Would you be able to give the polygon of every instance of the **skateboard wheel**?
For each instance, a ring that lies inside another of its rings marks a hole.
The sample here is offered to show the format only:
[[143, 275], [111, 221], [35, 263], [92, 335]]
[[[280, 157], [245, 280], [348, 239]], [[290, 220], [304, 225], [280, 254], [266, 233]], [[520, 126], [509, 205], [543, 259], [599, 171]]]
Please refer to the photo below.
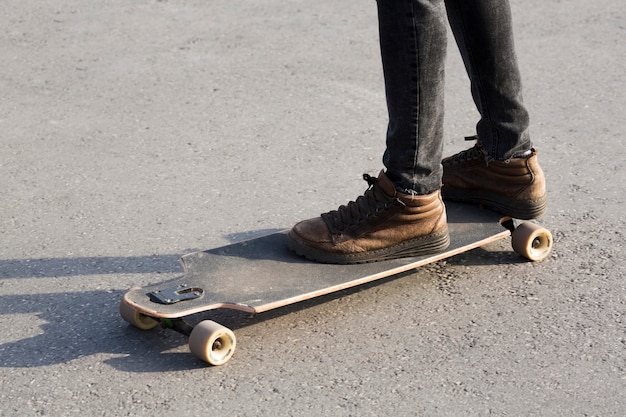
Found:
[[123, 298], [119, 306], [119, 311], [121, 316], [125, 321], [134, 326], [142, 330], [149, 330], [153, 328], [158, 325], [158, 321], [137, 311], [130, 306]]
[[544, 259], [550, 254], [553, 243], [553, 239], [550, 231], [534, 223], [528, 222], [523, 222], [512, 232], [512, 246], [515, 252], [524, 257], [532, 261], [540, 261]]
[[234, 333], [229, 329], [213, 321], [207, 320], [201, 322], [195, 326], [190, 335], [189, 340], [189, 346], [192, 353], [199, 358], [212, 365], [224, 365], [232, 356], [236, 346], [236, 339]]

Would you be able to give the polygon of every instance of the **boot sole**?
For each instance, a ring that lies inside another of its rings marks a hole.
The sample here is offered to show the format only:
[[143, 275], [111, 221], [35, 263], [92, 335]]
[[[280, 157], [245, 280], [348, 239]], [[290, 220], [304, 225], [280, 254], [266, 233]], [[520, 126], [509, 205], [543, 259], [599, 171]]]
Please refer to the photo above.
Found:
[[316, 262], [332, 264], [358, 264], [376, 262], [400, 258], [411, 257], [435, 254], [443, 252], [450, 244], [448, 229], [445, 227], [441, 231], [415, 239], [409, 240], [387, 248], [364, 252], [347, 254], [330, 252], [323, 251], [303, 244], [289, 235], [287, 241], [288, 248], [299, 255]]
[[497, 194], [483, 191], [451, 189], [444, 186], [442, 189], [442, 196], [445, 201], [453, 201], [483, 205], [502, 214], [518, 219], [525, 220], [537, 219], [545, 214], [547, 210], [546, 198], [545, 196], [537, 200], [518, 200], [507, 198]]

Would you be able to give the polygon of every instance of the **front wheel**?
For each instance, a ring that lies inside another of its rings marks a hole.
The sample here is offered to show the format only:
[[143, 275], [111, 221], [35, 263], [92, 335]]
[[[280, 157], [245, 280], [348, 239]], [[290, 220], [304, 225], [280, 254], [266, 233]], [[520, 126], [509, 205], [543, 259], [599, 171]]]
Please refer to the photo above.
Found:
[[207, 320], [201, 322], [194, 327], [189, 337], [189, 346], [192, 353], [199, 358], [210, 364], [215, 366], [225, 364], [232, 356], [235, 350], [236, 344], [236, 339], [234, 333], [229, 329], [213, 321]]

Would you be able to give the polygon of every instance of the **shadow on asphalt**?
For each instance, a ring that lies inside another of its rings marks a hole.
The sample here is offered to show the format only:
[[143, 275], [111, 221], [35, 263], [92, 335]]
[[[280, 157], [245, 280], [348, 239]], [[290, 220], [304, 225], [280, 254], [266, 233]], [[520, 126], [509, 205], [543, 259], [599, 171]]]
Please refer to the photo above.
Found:
[[112, 274], [139, 274], [162, 273], [182, 273], [182, 268], [179, 263], [179, 255], [159, 255], [124, 257], [93, 257], [71, 258], [51, 258], [16, 260], [0, 260], [0, 275], [3, 279], [60, 277], [101, 275]]

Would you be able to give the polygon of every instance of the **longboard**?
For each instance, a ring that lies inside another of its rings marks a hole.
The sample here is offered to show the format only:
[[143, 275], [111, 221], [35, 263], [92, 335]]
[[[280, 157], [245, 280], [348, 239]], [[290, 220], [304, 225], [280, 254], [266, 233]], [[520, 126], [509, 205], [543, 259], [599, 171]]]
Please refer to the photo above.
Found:
[[161, 324], [189, 336], [189, 345], [192, 353], [212, 365], [223, 365], [233, 356], [237, 339], [232, 331], [210, 320], [202, 321], [193, 327], [183, 320], [187, 316], [215, 309], [234, 309], [256, 314], [396, 275], [488, 244], [512, 236], [513, 250], [530, 260], [537, 261], [547, 257], [552, 247], [552, 237], [549, 231], [532, 222], [519, 223], [510, 218], [478, 206], [459, 203], [446, 203], [449, 233], [451, 242], [446, 251], [433, 255], [404, 258], [372, 263], [353, 265], [322, 264], [309, 261], [287, 250], [285, 231], [222, 247], [188, 254], [181, 257], [184, 275], [145, 287], [130, 289], [123, 297], [120, 304], [120, 314], [129, 323], [141, 329], [147, 330]]

